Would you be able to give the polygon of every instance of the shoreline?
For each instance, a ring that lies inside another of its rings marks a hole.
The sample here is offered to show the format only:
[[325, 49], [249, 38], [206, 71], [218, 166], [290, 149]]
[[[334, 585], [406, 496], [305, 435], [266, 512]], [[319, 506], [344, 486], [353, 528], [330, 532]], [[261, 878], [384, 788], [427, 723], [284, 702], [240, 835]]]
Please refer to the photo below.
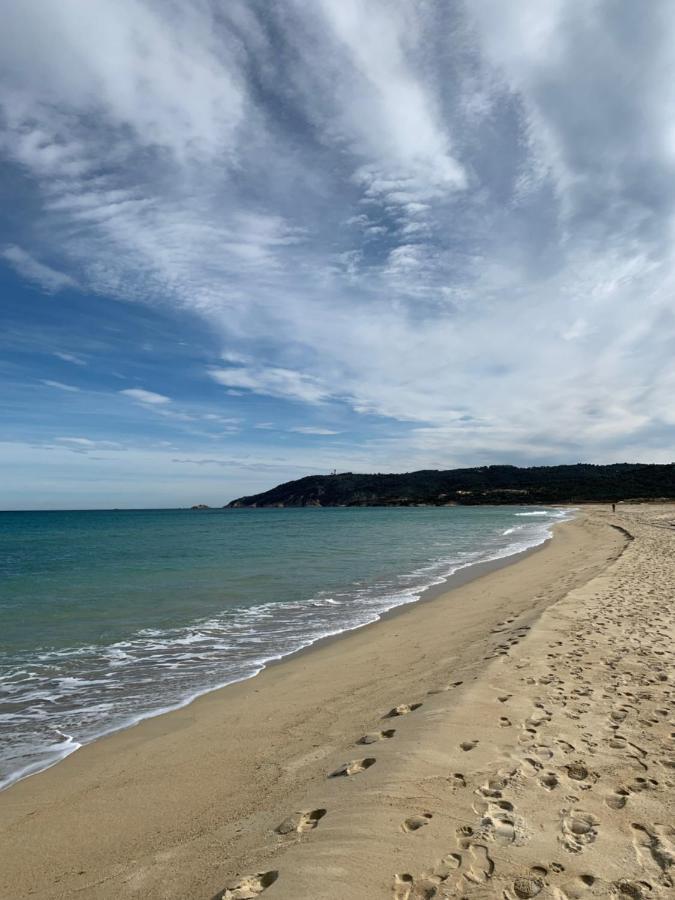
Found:
[[86, 747], [120, 733], [141, 726], [144, 722], [185, 709], [205, 696], [254, 679], [266, 670], [302, 654], [306, 654], [340, 640], [356, 631], [369, 628], [400, 614], [409, 607], [421, 603], [427, 603], [459, 587], [485, 575], [517, 562], [540, 550], [553, 539], [556, 529], [560, 526], [574, 521], [576, 508], [570, 508], [570, 517], [551, 524], [551, 532], [538, 543], [526, 548], [491, 559], [463, 565], [437, 583], [421, 589], [415, 599], [395, 605], [377, 614], [372, 621], [345, 627], [340, 630], [316, 639], [307, 644], [289, 652], [263, 661], [256, 672], [205, 688], [167, 707], [162, 707], [140, 714], [135, 718], [104, 730], [83, 744], [70, 736], [69, 740], [77, 745], [50, 762], [30, 764], [17, 772], [9, 774], [0, 784], [0, 795], [22, 781], [50, 770]]
[[[424, 702], [424, 715], [395, 719], [397, 741], [377, 740], [378, 771], [395, 773], [402, 747], [415, 746], [436, 720], [450, 695], [456, 703], [493, 661], [502, 659], [502, 632], [514, 632], [516, 644], [551, 604], [604, 569], [622, 551], [626, 538], [584, 512], [548, 541], [514, 558], [499, 559], [463, 583], [398, 608], [380, 620], [318, 643], [269, 665], [255, 677], [206, 693], [188, 705], [90, 743], [51, 768], [16, 783], [1, 794], [0, 829], [10, 862], [5, 875], [5, 890], [17, 900], [38, 889], [43, 897], [64, 898], [84, 890], [86, 897], [211, 898], [227, 878], [285, 850], [273, 830], [289, 813], [310, 803], [331, 809], [331, 819], [338, 823], [340, 802], [334, 794], [339, 784], [345, 797], [354, 799], [350, 779], [326, 779], [326, 774], [360, 751], [353, 742], [398, 703]], [[27, 848], [38, 845], [45, 848], [39, 860], [28, 861]], [[280, 884], [269, 895], [284, 897]], [[317, 891], [292, 896], [322, 897]], [[413, 718], [418, 730], [408, 734]]]
[[[572, 523], [575, 519], [571, 518], [552, 525], [553, 533], [538, 544], [502, 557], [469, 564], [458, 569], [438, 583], [423, 589], [417, 599], [394, 606], [378, 614], [377, 619], [318, 639], [306, 646], [293, 651], [284, 656], [269, 660], [253, 678], [257, 677], [267, 668], [282, 664], [288, 660], [319, 650], [350, 635], [354, 632], [373, 628], [383, 622], [392, 620], [403, 614], [411, 607], [429, 603], [450, 594], [455, 590], [478, 579], [524, 560], [540, 551], [555, 538], [555, 530]], [[231, 685], [225, 685], [212, 690], [221, 690]], [[245, 679], [240, 682], [233, 682], [229, 684], [240, 683], [252, 679]]]

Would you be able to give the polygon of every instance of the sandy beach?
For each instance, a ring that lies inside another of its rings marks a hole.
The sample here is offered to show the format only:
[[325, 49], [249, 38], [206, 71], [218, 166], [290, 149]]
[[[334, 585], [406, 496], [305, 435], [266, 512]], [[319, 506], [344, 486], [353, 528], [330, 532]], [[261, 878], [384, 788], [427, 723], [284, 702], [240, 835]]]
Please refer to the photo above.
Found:
[[675, 694], [672, 687], [675, 634], [672, 587], [675, 582], [675, 506], [586, 507], [575, 521], [557, 527], [555, 538], [540, 549], [370, 625], [272, 665], [254, 679], [213, 692], [190, 705], [89, 745], [48, 771], [22, 781], [0, 795], [0, 895], [4, 898], [103, 898], [267, 900], [420, 900], [424, 898], [654, 898], [674, 896], [675, 860]]

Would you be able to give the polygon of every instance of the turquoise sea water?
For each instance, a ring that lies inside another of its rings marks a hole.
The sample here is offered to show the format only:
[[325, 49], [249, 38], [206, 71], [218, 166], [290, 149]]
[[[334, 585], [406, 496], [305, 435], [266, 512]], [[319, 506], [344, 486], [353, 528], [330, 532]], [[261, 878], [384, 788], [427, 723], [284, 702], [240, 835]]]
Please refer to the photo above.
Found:
[[519, 507], [217, 510], [200, 512], [177, 510], [0, 513], [0, 787], [47, 766], [100, 735], [186, 702], [212, 688], [255, 675], [266, 663], [326, 637], [373, 621], [385, 610], [417, 600], [424, 589], [440, 582], [459, 568], [516, 553], [545, 541], [552, 524], [569, 514], [560, 510]]

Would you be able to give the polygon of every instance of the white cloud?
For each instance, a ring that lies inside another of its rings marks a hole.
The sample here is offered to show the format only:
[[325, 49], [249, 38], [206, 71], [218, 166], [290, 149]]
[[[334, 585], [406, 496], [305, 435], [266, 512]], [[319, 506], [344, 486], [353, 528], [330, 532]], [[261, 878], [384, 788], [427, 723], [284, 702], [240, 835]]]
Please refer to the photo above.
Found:
[[[8, 12], [0, 46], [8, 76], [0, 150], [31, 187], [31, 208], [40, 207], [32, 244], [6, 261], [50, 291], [77, 284], [104, 295], [199, 315], [222, 347], [223, 364], [209, 375], [243, 405], [246, 393], [310, 404], [336, 401], [361, 414], [393, 418], [411, 428], [404, 458], [443, 464], [509, 453], [513, 459], [592, 458], [642, 446], [655, 453], [672, 445], [671, 380], [674, 335], [675, 181], [672, 128], [675, 15], [661, 0], [638, 14], [622, 4], [575, 5], [567, 0], [412, 4], [403, 0], [323, 0], [260, 5], [233, 1], [217, 8], [201, 0], [186, 7], [143, 0], [91, 4], [78, 0], [46, 5], [29, 0]], [[200, 414], [168, 407], [169, 398], [139, 388], [122, 392], [167, 419], [194, 423]], [[371, 444], [362, 462], [406, 464], [386, 443]], [[88, 41], [87, 29], [95, 16], [101, 40]], [[36, 262], [56, 259], [67, 275]], [[24, 66], [29, 44], [36, 64]]]
[[135, 389], [125, 389], [118, 392], [144, 405], [148, 405], [152, 406], [163, 405], [171, 402], [171, 398], [161, 394], [146, 390], [133, 388]]
[[65, 391], [70, 392], [79, 392], [80, 388], [57, 381], [43, 379], [42, 384]]
[[[42, 122], [54, 123], [56, 110], [102, 118], [111, 129], [132, 129], [133, 140], [142, 146], [166, 148], [179, 159], [221, 156], [232, 151], [244, 110], [243, 88], [236, 69], [237, 42], [217, 46], [213, 40], [214, 14], [208, 3], [198, 2], [187, 7], [173, 3], [161, 4], [131, 0], [92, 4], [83, 0], [64, 0], [47, 11], [39, 0], [25, 0], [4, 16], [2, 47], [6, 84], [10, 91], [10, 113], [25, 126], [29, 120], [29, 96], [40, 96]], [[24, 158], [28, 162], [38, 156], [61, 175], [63, 158], [69, 161], [62, 136], [46, 130], [23, 131]], [[24, 65], [30, 56], [31, 66]]]
[[308, 435], [327, 436], [336, 435], [342, 433], [338, 431], [320, 427], [310, 426], [300, 426], [289, 429], [289, 431]]
[[11, 244], [3, 248], [0, 255], [18, 274], [30, 281], [37, 282], [47, 293], [54, 293], [67, 288], [74, 288], [76, 284], [75, 280], [68, 275], [40, 262], [23, 249], [15, 245]]
[[225, 369], [211, 369], [208, 374], [216, 382], [227, 387], [242, 388], [260, 394], [312, 403], [317, 403], [328, 398], [330, 393], [317, 379], [299, 372], [282, 368], [244, 367], [233, 367]]
[[[452, 139], [442, 114], [438, 95], [422, 74], [421, 60], [415, 59], [424, 28], [424, 12], [399, 3], [377, 2], [364, 3], [359, 0], [320, 0], [319, 5], [329, 32], [320, 32], [318, 47], [307, 42], [302, 51], [315, 53], [327, 50], [323, 89], [333, 99], [335, 119], [325, 126], [333, 136], [351, 142], [353, 150], [365, 160], [356, 171], [355, 179], [366, 188], [366, 196], [387, 199], [392, 203], [405, 204], [464, 188], [468, 182], [463, 167], [451, 154]], [[317, 74], [323, 71], [312, 59]]]
[[74, 354], [59, 351], [55, 351], [54, 356], [58, 357], [63, 361], [71, 363], [75, 365], [82, 366], [86, 366], [87, 364], [86, 360]]
[[123, 445], [116, 441], [100, 440], [95, 440], [83, 437], [55, 437], [55, 441], [57, 445], [61, 445], [70, 451], [82, 454], [86, 454], [92, 451], [118, 451], [126, 449]]
[[569, 327], [562, 331], [561, 336], [566, 340], [576, 340], [587, 336], [589, 332], [588, 322], [582, 317], [578, 317]]

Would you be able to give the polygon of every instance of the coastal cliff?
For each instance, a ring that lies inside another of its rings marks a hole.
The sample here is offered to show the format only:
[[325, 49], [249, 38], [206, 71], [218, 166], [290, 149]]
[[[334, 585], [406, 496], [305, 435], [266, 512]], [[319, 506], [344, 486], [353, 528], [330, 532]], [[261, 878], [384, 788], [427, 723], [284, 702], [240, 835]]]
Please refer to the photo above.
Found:
[[265, 492], [233, 500], [224, 508], [279, 507], [381, 506], [577, 503], [599, 502], [606, 503], [644, 499], [654, 500], [675, 498], [675, 464], [660, 465], [623, 463], [610, 465], [581, 464], [522, 468], [504, 465], [448, 470], [428, 470], [399, 474], [363, 474], [347, 473], [306, 477], [279, 485]]

